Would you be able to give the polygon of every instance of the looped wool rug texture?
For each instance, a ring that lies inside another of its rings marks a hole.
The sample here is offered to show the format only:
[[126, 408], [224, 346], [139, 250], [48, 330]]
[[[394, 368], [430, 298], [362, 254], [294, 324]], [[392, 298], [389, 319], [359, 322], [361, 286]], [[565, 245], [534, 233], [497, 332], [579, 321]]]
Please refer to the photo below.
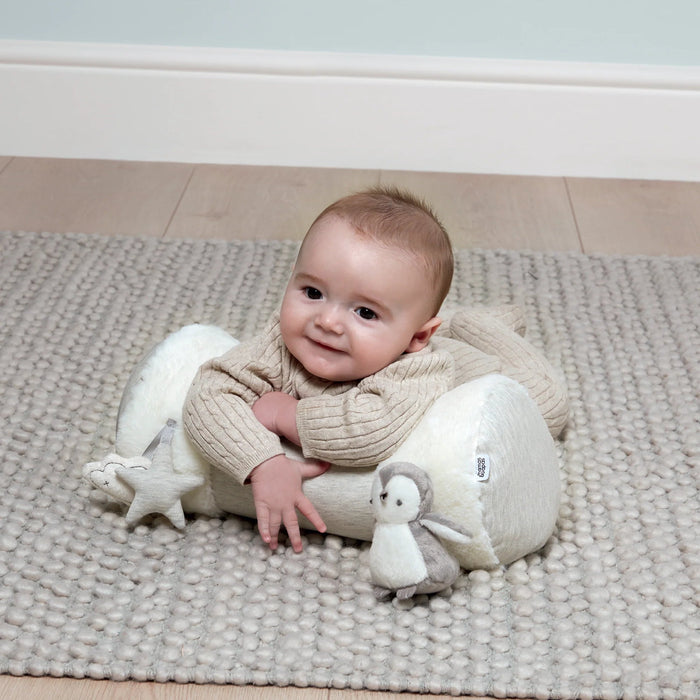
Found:
[[698, 698], [700, 694], [700, 502], [698, 494], [700, 351], [700, 261], [696, 258], [603, 257], [578, 254], [459, 250], [450, 305], [519, 302], [526, 310], [529, 337], [560, 369], [570, 391], [572, 415], [560, 449], [563, 500], [556, 530], [543, 550], [500, 570], [465, 572], [447, 592], [406, 602], [376, 602], [369, 581], [367, 543], [307, 533], [303, 554], [284, 546], [272, 555], [261, 542], [251, 522], [240, 518], [190, 518], [182, 534], [156, 516], [128, 529], [123, 509], [81, 481], [81, 466], [110, 452], [121, 391], [134, 364], [168, 333], [192, 322], [216, 323], [242, 339], [258, 331], [278, 301], [297, 248], [293, 242], [198, 242], [25, 233], [0, 235], [0, 578], [0, 671], [11, 674], [241, 684], [267, 684], [551, 698]]

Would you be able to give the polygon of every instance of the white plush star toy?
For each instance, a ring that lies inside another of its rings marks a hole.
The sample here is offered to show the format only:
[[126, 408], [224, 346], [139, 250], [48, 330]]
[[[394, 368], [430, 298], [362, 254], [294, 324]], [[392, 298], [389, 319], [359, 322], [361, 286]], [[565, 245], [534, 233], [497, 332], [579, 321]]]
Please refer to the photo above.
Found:
[[172, 429], [163, 435], [153, 454], [151, 465], [146, 469], [137, 469], [126, 467], [117, 467], [116, 474], [134, 490], [134, 497], [126, 516], [127, 524], [133, 525], [146, 515], [157, 513], [165, 515], [176, 528], [181, 529], [185, 527], [185, 518], [180, 497], [204, 483], [204, 479], [200, 476], [191, 474], [178, 474], [173, 471], [170, 449]]

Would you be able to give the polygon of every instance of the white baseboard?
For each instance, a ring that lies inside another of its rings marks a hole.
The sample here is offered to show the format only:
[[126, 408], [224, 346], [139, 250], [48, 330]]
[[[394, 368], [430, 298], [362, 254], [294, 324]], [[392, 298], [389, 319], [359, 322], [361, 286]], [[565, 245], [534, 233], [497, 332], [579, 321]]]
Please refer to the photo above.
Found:
[[38, 42], [1, 40], [0, 45], [0, 155], [274, 165], [659, 179], [700, 180], [700, 67], [635, 66], [339, 54]]

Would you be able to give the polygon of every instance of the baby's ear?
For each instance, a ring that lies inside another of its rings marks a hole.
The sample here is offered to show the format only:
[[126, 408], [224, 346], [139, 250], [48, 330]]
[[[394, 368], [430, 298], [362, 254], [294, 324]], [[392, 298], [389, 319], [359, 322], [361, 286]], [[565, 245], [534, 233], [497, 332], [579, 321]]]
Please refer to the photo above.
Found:
[[437, 317], [433, 317], [420, 327], [413, 336], [405, 352], [409, 353], [416, 352], [425, 348], [433, 335], [442, 323], [441, 319]]

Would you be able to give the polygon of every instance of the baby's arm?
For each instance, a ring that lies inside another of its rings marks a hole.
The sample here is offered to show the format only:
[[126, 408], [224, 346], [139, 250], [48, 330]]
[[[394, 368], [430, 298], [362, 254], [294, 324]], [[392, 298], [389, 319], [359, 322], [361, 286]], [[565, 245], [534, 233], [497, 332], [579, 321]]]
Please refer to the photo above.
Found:
[[[276, 547], [280, 523], [284, 524], [296, 552], [302, 547], [296, 513], [296, 507], [321, 531], [325, 531], [325, 525], [301, 490], [301, 480], [322, 473], [328, 467], [317, 463], [303, 464], [285, 457], [275, 425], [266, 426], [255, 415], [253, 407], [259, 396], [269, 394], [274, 387], [264, 377], [264, 354], [255, 347], [252, 353], [239, 346], [230, 353], [207, 363], [200, 369], [189, 391], [183, 410], [183, 422], [190, 439], [211, 464], [228, 473], [241, 483], [251, 483], [261, 534], [272, 548]], [[293, 440], [294, 436], [280, 429], [280, 434]], [[254, 364], [250, 362], [250, 357], [263, 358]], [[275, 364], [273, 358], [266, 364]], [[295, 398], [286, 397], [295, 403]]]
[[253, 405], [253, 412], [258, 421], [268, 430], [298, 446], [301, 444], [296, 424], [296, 413], [298, 400], [292, 396], [283, 392], [273, 391], [262, 395]]
[[210, 463], [233, 477], [240, 483], [244, 483], [253, 469], [266, 460], [283, 453], [279, 437], [273, 433], [263, 428], [253, 413], [252, 405], [259, 395], [270, 390], [270, 386], [258, 380], [258, 372], [250, 372], [240, 367], [235, 355], [227, 355], [209, 362], [200, 368], [190, 388], [183, 407], [183, 425], [191, 441]]
[[355, 468], [374, 466], [392, 455], [409, 434], [435, 400], [449, 389], [453, 374], [453, 362], [450, 356], [441, 352], [420, 352], [405, 355], [385, 369], [360, 381], [357, 386], [341, 393], [302, 398], [297, 405], [296, 424], [304, 456], [326, 461], [339, 466]]
[[[326, 526], [311, 502], [305, 496], [301, 487], [303, 479], [318, 476], [328, 469], [328, 463], [312, 462], [300, 462], [280, 455], [261, 464], [252, 471], [250, 477], [256, 509], [259, 530], [263, 539], [272, 549], [276, 548], [280, 526], [284, 524], [294, 551], [301, 551], [301, 540], [296, 510], [304, 514], [319, 532], [325, 532]], [[253, 413], [265, 428], [297, 445], [300, 444], [296, 423], [296, 408], [298, 400], [284, 392], [268, 392], [258, 399], [253, 406]]]

